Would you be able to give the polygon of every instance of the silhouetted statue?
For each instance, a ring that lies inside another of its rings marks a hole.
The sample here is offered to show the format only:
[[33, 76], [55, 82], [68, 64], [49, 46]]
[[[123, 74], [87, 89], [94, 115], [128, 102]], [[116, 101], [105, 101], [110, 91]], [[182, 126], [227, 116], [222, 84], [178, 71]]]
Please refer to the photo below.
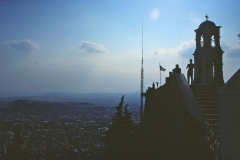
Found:
[[194, 64], [192, 63], [192, 59], [190, 59], [190, 63], [187, 65], [186, 70], [188, 68], [187, 74], [188, 84], [190, 84], [189, 78], [190, 79], [191, 77], [191, 85], [193, 82], [193, 72]]
[[155, 89], [155, 85], [153, 81], [152, 88]]
[[181, 69], [180, 69], [178, 64], [176, 64], [176, 68], [174, 68], [173, 71], [172, 69], [173, 73], [181, 73]]
[[157, 86], [158, 89], [158, 84], [160, 83], [156, 82]]

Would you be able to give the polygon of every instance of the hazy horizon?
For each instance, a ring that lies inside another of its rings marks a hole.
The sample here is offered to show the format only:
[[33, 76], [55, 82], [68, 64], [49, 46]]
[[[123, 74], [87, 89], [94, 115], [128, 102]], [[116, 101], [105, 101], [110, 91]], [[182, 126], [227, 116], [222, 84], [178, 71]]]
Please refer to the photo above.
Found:
[[0, 92], [0, 97], [17, 96], [41, 96], [56, 95], [56, 96], [59, 95], [69, 95], [71, 96], [85, 94], [85, 95], [90, 94], [124, 94], [122, 95], [127, 94], [135, 94], [139, 95], [140, 94], [140, 90], [139, 90], [135, 92], [78, 92], [80, 93], [74, 92], [45, 92], [41, 93], [29, 92]]

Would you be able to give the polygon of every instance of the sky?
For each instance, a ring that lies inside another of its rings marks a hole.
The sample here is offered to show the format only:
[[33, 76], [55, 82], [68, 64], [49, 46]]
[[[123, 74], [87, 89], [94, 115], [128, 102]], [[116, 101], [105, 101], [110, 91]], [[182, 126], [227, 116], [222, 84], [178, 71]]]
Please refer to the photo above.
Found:
[[[240, 67], [240, 44], [237, 36], [240, 32], [239, 10], [240, 1], [236, 0], [229, 1], [225, 0], [131, 0], [50, 0], [0, 0], [0, 94], [21, 93], [41, 94], [48, 92], [86, 93], [117, 92], [135, 92], [140, 90], [141, 60], [143, 47], [144, 63], [144, 90], [151, 86], [153, 82], [160, 82], [159, 62], [167, 70], [161, 73], [161, 83], [165, 84], [165, 79], [177, 63], [182, 70], [182, 73], [186, 75], [186, 67], [195, 50], [195, 34], [194, 30], [198, 28], [200, 24], [206, 20], [205, 15], [218, 26], [222, 26], [220, 30], [220, 44], [224, 52], [223, 57], [223, 71], [225, 83]], [[142, 45], [142, 29], [143, 31], [143, 46]]]

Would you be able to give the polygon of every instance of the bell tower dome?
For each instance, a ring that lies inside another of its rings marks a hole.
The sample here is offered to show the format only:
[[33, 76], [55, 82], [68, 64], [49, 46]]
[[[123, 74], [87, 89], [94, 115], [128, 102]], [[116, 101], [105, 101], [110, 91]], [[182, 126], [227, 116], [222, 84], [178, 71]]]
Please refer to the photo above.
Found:
[[223, 52], [220, 46], [220, 37], [219, 35], [221, 26], [216, 26], [215, 23], [208, 20], [209, 17], [206, 14], [206, 21], [205, 21], [199, 25], [198, 29], [195, 30], [196, 34], [196, 48], [194, 54], [194, 61], [195, 65], [194, 80], [195, 84], [204, 85], [212, 85], [210, 84], [221, 86], [224, 84], [222, 67], [223, 63], [222, 60], [222, 56]]

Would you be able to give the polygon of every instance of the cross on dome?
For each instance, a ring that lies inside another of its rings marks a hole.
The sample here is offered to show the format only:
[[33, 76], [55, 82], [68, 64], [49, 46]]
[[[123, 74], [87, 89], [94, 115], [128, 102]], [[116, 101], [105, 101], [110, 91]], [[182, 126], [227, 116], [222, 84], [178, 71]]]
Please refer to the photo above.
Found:
[[209, 18], [207, 14], [206, 13], [205, 19], [206, 17], [206, 21], [208, 21], [208, 17]]

